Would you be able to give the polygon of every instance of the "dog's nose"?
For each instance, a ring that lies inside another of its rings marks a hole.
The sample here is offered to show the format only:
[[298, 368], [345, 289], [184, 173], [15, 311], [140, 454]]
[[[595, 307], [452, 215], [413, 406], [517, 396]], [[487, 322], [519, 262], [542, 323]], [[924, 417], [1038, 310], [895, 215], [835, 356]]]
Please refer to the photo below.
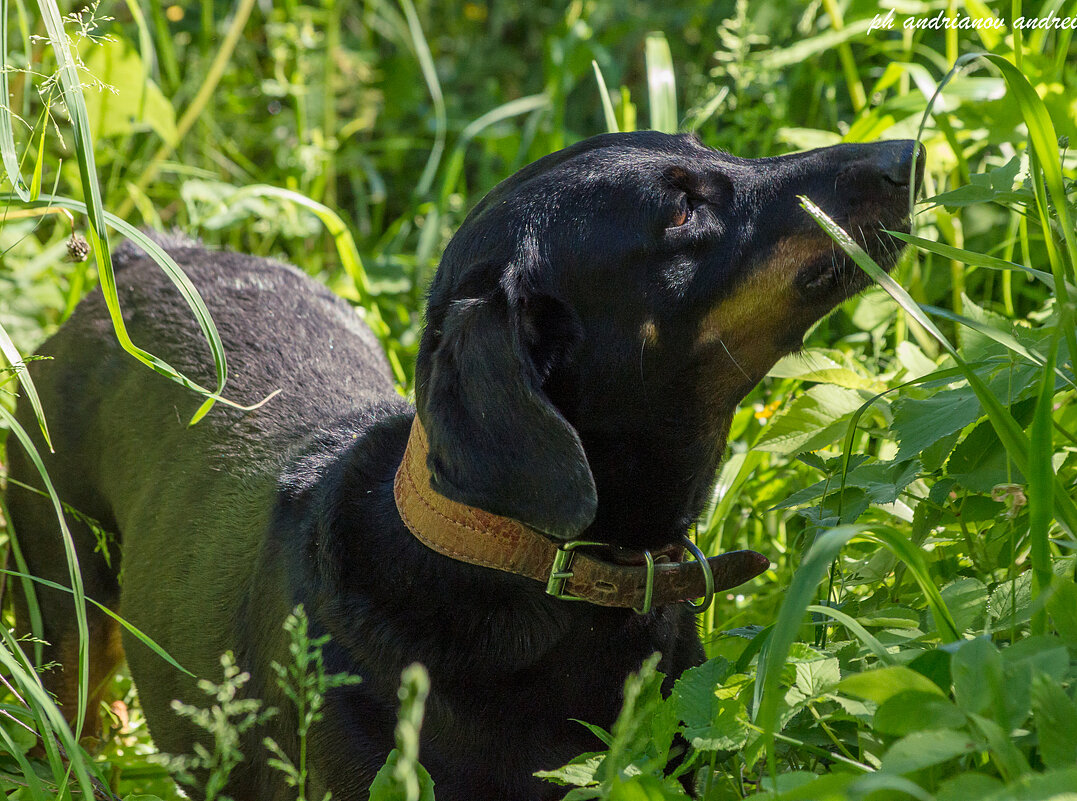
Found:
[[[899, 187], [908, 187], [911, 179], [915, 181], [915, 188], [919, 190], [923, 177], [926, 152], [922, 144], [914, 140], [897, 140], [888, 142], [880, 143], [880, 148], [874, 160], [876, 167], [885, 179]], [[913, 163], [915, 159], [915, 175], [913, 175]]]

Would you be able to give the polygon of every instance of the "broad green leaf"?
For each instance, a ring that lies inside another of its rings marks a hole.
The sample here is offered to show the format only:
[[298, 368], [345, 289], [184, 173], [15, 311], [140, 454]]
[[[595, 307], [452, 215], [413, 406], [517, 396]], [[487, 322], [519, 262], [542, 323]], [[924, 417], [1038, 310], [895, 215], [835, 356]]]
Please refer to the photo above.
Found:
[[895, 736], [902, 736], [923, 730], [939, 728], [959, 729], [965, 724], [965, 714], [948, 700], [937, 693], [914, 690], [906, 690], [893, 695], [878, 707], [874, 719], [874, 726], [876, 731]]
[[951, 662], [955, 702], [966, 713], [974, 714], [991, 713], [996, 710], [993, 706], [1002, 698], [1004, 682], [1002, 661], [995, 646], [986, 638], [981, 637], [963, 643], [953, 655]]
[[[848, 793], [850, 785], [857, 779], [857, 775], [852, 773], [830, 773], [821, 776], [804, 772], [793, 774], [778, 774], [778, 793], [770, 792], [749, 796], [755, 801], [846, 801], [850, 797]], [[764, 786], [774, 787], [768, 776]]]
[[674, 685], [671, 697], [672, 702], [679, 716], [687, 725], [698, 727], [709, 725], [716, 707], [717, 697], [714, 690], [732, 673], [732, 667], [726, 659], [719, 657], [707, 661], [701, 665], [686, 670]]
[[674, 779], [663, 780], [651, 775], [637, 775], [625, 781], [614, 781], [609, 796], [609, 801], [691, 801]]
[[905, 774], [948, 761], [962, 755], [973, 753], [978, 750], [974, 739], [964, 732], [943, 728], [933, 728], [911, 733], [894, 744], [883, 757], [881, 770], [893, 774]]
[[997, 778], [980, 773], [970, 771], [959, 774], [941, 783], [936, 793], [936, 801], [970, 801], [970, 799], [981, 799], [1000, 789], [1003, 785]]
[[736, 750], [744, 747], [753, 731], [747, 711], [744, 705], [739, 699], [733, 698], [720, 699], [716, 697], [710, 709], [710, 719], [702, 725], [686, 725], [683, 734], [695, 749], [706, 751], [725, 751]]
[[815, 699], [831, 691], [839, 682], [841, 678], [838, 659], [833, 658], [804, 662], [800, 662], [795, 665], [795, 675], [794, 688], [807, 700]]
[[1040, 755], [1047, 766], [1053, 768], [1067, 768], [1077, 764], [1077, 706], [1057, 681], [1041, 673], [1037, 673], [1032, 679], [1031, 694], [1032, 709], [1037, 731]]
[[399, 749], [394, 748], [390, 753], [385, 763], [375, 777], [369, 791], [369, 801], [435, 801], [434, 788], [434, 783], [426, 769], [420, 764], [415, 765], [415, 773], [418, 781], [419, 795], [410, 798], [405, 783], [401, 781], [394, 775], [400, 755]]
[[1027, 621], [1032, 616], [1032, 573], [1026, 570], [1013, 579], [1000, 582], [991, 593], [988, 603], [988, 612], [997, 622], [995, 627], [1006, 627]]
[[1077, 801], [1077, 768], [1054, 770], [1041, 774], [1022, 775], [1011, 785], [991, 795], [983, 797], [978, 801]]
[[1035, 635], [1020, 639], [1001, 651], [1001, 657], [1007, 672], [1019, 670], [1027, 672], [1018, 677], [1026, 686], [1031, 682], [1032, 674], [1041, 674], [1054, 681], [1061, 682], [1067, 677], [1070, 666], [1070, 660], [1065, 646], [1055, 636]]
[[942, 691], [929, 679], [917, 672], [903, 666], [891, 666], [859, 673], [855, 673], [843, 679], [838, 686], [838, 691], [868, 700], [880, 705], [899, 693], [914, 691], [944, 697]]
[[985, 420], [974, 428], [954, 449], [947, 463], [947, 474], [964, 487], [975, 492], [988, 493], [998, 484], [1025, 484], [1025, 479], [1022, 473], [1017, 469], [990, 422]]
[[1047, 603], [1047, 609], [1051, 619], [1062, 640], [1068, 646], [1072, 653], [1077, 654], [1077, 586], [1071, 578], [1056, 578], [1052, 585], [1052, 594]]
[[949, 584], [941, 590], [941, 594], [949, 609], [959, 630], [965, 632], [981, 626], [988, 600], [988, 588], [983, 582], [976, 578], [969, 577], [960, 579]]

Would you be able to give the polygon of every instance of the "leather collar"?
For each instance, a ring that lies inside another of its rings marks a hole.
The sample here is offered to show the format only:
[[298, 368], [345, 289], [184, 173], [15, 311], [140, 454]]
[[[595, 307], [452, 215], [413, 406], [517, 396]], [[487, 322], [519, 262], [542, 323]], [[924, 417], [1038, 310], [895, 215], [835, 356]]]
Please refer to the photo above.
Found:
[[[394, 496], [401, 519], [418, 540], [432, 550], [456, 560], [524, 576], [551, 586], [550, 577], [557, 565], [562, 598], [568, 596], [602, 606], [640, 609], [647, 608], [647, 569], [643, 551], [618, 551], [608, 546], [582, 546], [572, 549], [565, 560], [565, 543], [559, 543], [520, 522], [453, 501], [432, 489], [428, 464], [428, 440], [417, 414], [412, 426], [405, 454], [394, 480]], [[695, 560], [681, 561], [683, 548], [671, 546], [651, 553], [655, 558], [651, 605], [657, 607], [705, 596], [705, 575]], [[728, 590], [767, 570], [770, 560], [756, 552], [744, 549], [709, 558], [714, 591]]]

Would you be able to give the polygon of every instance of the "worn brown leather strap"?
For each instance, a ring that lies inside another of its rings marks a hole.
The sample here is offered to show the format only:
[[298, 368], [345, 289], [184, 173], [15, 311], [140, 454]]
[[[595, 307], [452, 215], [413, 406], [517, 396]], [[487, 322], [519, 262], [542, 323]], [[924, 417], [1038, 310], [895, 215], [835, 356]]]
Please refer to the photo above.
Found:
[[[417, 539], [436, 552], [458, 560], [527, 577], [547, 584], [560, 546], [542, 533], [517, 521], [453, 501], [432, 489], [427, 461], [429, 445], [422, 424], [416, 414], [404, 456], [394, 481], [394, 497], [402, 520]], [[647, 571], [641, 555], [630, 564], [599, 558], [591, 547], [589, 551], [574, 549], [562, 593], [602, 606], [636, 608], [644, 607]], [[706, 592], [703, 570], [694, 560], [659, 562], [655, 564], [652, 605], [656, 607], [700, 597]], [[741, 550], [709, 558], [716, 593], [736, 586], [766, 571], [770, 560], [755, 551]], [[664, 553], [680, 558], [682, 549], [664, 549]]]

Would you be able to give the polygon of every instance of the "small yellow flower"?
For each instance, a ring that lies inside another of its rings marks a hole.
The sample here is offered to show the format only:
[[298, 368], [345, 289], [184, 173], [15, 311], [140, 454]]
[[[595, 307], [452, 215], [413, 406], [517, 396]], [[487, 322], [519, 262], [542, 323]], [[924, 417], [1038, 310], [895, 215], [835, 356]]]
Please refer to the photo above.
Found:
[[756, 410], [753, 417], [761, 422], [767, 422], [777, 411], [781, 405], [781, 400], [776, 400]]

